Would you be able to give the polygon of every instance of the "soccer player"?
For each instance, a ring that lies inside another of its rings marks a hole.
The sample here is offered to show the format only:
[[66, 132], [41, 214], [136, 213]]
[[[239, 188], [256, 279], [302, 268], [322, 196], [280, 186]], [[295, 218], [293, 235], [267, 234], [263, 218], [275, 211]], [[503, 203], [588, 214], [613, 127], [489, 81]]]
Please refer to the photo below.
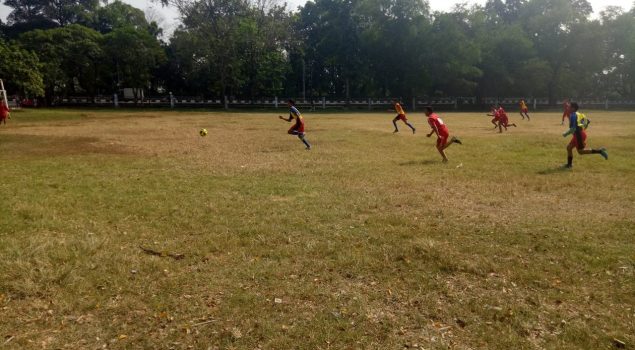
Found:
[[604, 147], [597, 149], [586, 149], [586, 140], [587, 136], [585, 131], [587, 128], [590, 122], [584, 114], [578, 112], [579, 107], [576, 102], [570, 104], [571, 113], [569, 117], [569, 123], [570, 129], [562, 134], [565, 137], [573, 133], [573, 137], [567, 147], [567, 155], [568, 153], [566, 168], [572, 168], [573, 154], [573, 148], [577, 149], [578, 154], [582, 155], [591, 154], [599, 154], [606, 160], [608, 160], [608, 153]]
[[492, 105], [491, 108], [491, 113], [486, 115], [488, 116], [492, 116], [493, 118], [490, 122], [494, 125], [494, 129], [498, 128], [498, 122], [500, 118], [500, 116], [496, 107], [497, 106]]
[[521, 99], [519, 103], [520, 107], [520, 114], [524, 121], [526, 115], [528, 121], [530, 121], [530, 118], [528, 114], [528, 108], [524, 99]]
[[561, 125], [564, 125], [564, 121], [569, 118], [572, 112], [571, 109], [571, 103], [569, 99], [568, 98], [564, 100], [563, 105], [563, 113]]
[[5, 124], [6, 124], [6, 120], [9, 116], [10, 109], [8, 107], [5, 103], [4, 100], [0, 100], [0, 124], [4, 123]]
[[444, 151], [444, 150], [454, 143], [461, 144], [463, 143], [456, 137], [452, 137], [448, 142], [449, 135], [449, 131], [447, 127], [444, 123], [433, 110], [432, 106], [427, 106], [426, 109], [425, 114], [428, 118], [428, 122], [432, 130], [427, 136], [428, 137], [432, 136], [432, 134], [437, 134], [437, 140], [436, 147], [442, 157], [444, 163], [448, 161], [448, 159]]
[[299, 139], [303, 142], [306, 147], [306, 150], [311, 150], [311, 146], [309, 142], [305, 138], [305, 127], [304, 120], [300, 112], [295, 106], [295, 101], [290, 99], [287, 103], [290, 109], [290, 113], [288, 118], [286, 118], [279, 116], [280, 119], [290, 122], [295, 118], [295, 124], [288, 130], [288, 134], [297, 135]]
[[498, 123], [499, 133], [502, 133], [502, 128], [503, 126], [507, 132], [507, 127], [510, 126], [517, 127], [515, 123], [509, 124], [509, 120], [503, 107], [502, 104], [499, 104], [499, 107], [497, 111], [499, 115], [499, 119]]
[[416, 130], [408, 121], [404, 110], [401, 105], [397, 100], [393, 100], [393, 102], [394, 108], [397, 113], [397, 116], [392, 120], [395, 129], [394, 132], [395, 133], [399, 132], [396, 122], [401, 119], [406, 125], [412, 129], [413, 135], [416, 131]]

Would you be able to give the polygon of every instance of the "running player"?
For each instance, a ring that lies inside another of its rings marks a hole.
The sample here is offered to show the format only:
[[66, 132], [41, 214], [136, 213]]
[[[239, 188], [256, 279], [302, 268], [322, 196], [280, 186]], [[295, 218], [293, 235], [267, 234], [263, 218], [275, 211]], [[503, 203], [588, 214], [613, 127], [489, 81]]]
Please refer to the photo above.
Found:
[[490, 122], [494, 125], [494, 129], [498, 128], [498, 124], [500, 117], [500, 116], [497, 109], [495, 105], [492, 105], [490, 114], [487, 114], [487, 116], [492, 116], [493, 118]]
[[520, 107], [520, 114], [523, 120], [527, 117], [527, 120], [530, 121], [530, 118], [528, 112], [528, 108], [524, 99], [521, 99], [519, 103]]
[[447, 127], [441, 119], [433, 112], [433, 108], [431, 106], [427, 106], [426, 109], [425, 114], [428, 118], [428, 122], [432, 130], [426, 137], [431, 137], [433, 133], [437, 135], [437, 140], [436, 147], [442, 157], [444, 163], [448, 161], [448, 159], [444, 151], [444, 150], [454, 143], [461, 144], [463, 143], [456, 137], [452, 137], [448, 142], [449, 135], [449, 131]]
[[590, 122], [584, 114], [578, 112], [579, 107], [576, 102], [570, 104], [571, 113], [569, 117], [569, 123], [570, 129], [562, 134], [565, 137], [573, 133], [573, 137], [567, 147], [567, 155], [568, 153], [566, 168], [572, 168], [573, 154], [573, 148], [577, 149], [578, 154], [582, 155], [591, 154], [600, 154], [606, 160], [608, 160], [608, 153], [604, 147], [597, 149], [586, 149], [586, 140], [587, 136], [585, 131], [587, 128]]
[[9, 114], [10, 110], [8, 107], [5, 103], [4, 100], [0, 100], [0, 124], [4, 123], [5, 125], [6, 123], [6, 119], [9, 118], [10, 112]]
[[507, 127], [510, 126], [517, 127], [515, 123], [509, 124], [509, 119], [502, 105], [500, 103], [497, 111], [499, 115], [499, 119], [498, 123], [499, 133], [502, 133], [502, 128], [503, 126], [507, 132]]
[[416, 130], [408, 121], [404, 110], [401, 105], [397, 100], [393, 100], [393, 103], [395, 111], [397, 112], [397, 116], [392, 120], [395, 130], [394, 128], [394, 133], [400, 132], [399, 131], [396, 122], [401, 119], [406, 125], [412, 129], [413, 135], [416, 131]]
[[571, 109], [571, 103], [569, 99], [568, 98], [564, 100], [563, 105], [563, 113], [561, 125], [565, 125], [564, 124], [565, 119], [569, 119], [570, 116], [572, 112]]
[[295, 106], [295, 101], [291, 100], [288, 100], [287, 103], [290, 109], [290, 113], [288, 118], [286, 118], [279, 116], [280, 119], [290, 122], [295, 118], [295, 124], [288, 130], [288, 134], [297, 135], [299, 139], [303, 142], [307, 150], [311, 150], [311, 146], [305, 138], [305, 127], [304, 120], [300, 112]]

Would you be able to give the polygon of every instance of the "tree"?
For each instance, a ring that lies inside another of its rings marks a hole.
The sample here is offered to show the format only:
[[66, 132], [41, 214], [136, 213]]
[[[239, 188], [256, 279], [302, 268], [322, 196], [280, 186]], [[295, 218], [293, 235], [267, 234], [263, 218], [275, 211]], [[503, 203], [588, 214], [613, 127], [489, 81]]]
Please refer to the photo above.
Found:
[[151, 35], [144, 29], [136, 29], [132, 27], [123, 27], [114, 30], [104, 36], [103, 41], [104, 60], [106, 68], [105, 73], [109, 83], [110, 91], [117, 91], [123, 88], [133, 88], [135, 92], [135, 100], [139, 99], [138, 90], [143, 89], [152, 88], [152, 84], [156, 69], [162, 64], [165, 59], [165, 52], [156, 38]]
[[16, 45], [8, 44], [0, 37], [0, 56], [3, 60], [0, 60], [0, 77], [4, 78], [5, 88], [9, 91], [15, 91], [27, 96], [36, 97], [42, 96], [44, 92], [44, 86], [42, 76], [39, 70], [40, 64], [37, 56], [33, 53], [25, 50]]
[[46, 30], [35, 30], [21, 35], [19, 41], [23, 47], [37, 53], [42, 64], [42, 70], [45, 89], [45, 96], [48, 104], [53, 103], [56, 97], [76, 93], [86, 93], [95, 96], [99, 83], [99, 73], [102, 60], [102, 52], [100, 46], [101, 35], [94, 30], [78, 25], [71, 25], [66, 27]]
[[138, 30], [146, 30], [156, 37], [160, 35], [161, 31], [155, 22], [149, 23], [143, 11], [117, 0], [93, 11], [87, 20], [87, 25], [103, 34], [106, 34], [116, 29], [124, 27], [131, 27]]

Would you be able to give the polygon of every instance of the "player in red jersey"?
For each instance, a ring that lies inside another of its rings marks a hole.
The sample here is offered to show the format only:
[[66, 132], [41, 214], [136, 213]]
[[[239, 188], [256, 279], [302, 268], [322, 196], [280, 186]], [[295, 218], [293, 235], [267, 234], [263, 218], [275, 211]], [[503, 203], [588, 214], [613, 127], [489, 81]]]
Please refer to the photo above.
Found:
[[400, 132], [399, 131], [396, 123], [398, 120], [402, 120], [406, 125], [412, 129], [413, 135], [416, 131], [416, 130], [408, 121], [405, 112], [402, 107], [400, 103], [396, 100], [393, 100], [393, 104], [394, 108], [397, 113], [397, 116], [392, 120], [395, 130], [394, 128], [394, 133]]
[[492, 116], [493, 118], [490, 122], [494, 125], [494, 129], [498, 128], [498, 124], [500, 117], [500, 116], [496, 107], [497, 106], [492, 105], [490, 114], [487, 114], [487, 116]]
[[500, 103], [497, 111], [499, 115], [499, 120], [498, 125], [499, 129], [499, 133], [502, 133], [502, 127], [504, 127], [506, 131], [509, 125], [510, 126], [516, 127], [516, 124], [512, 123], [513, 124], [509, 124], [509, 120], [503, 107]]
[[4, 123], [5, 125], [6, 123], [6, 119], [9, 118], [10, 113], [10, 109], [8, 107], [5, 103], [4, 100], [0, 100], [0, 124]]
[[463, 143], [456, 137], [452, 137], [448, 142], [449, 135], [449, 131], [447, 127], [444, 123], [433, 110], [432, 106], [427, 106], [426, 109], [425, 114], [428, 118], [428, 122], [432, 130], [426, 137], [431, 137], [433, 133], [437, 135], [437, 140], [436, 147], [443, 159], [443, 162], [447, 162], [448, 159], [444, 151], [449, 146], [454, 143], [461, 144]]
[[563, 113], [561, 125], [564, 125], [565, 118], [566, 119], [568, 120], [571, 114], [571, 103], [569, 99], [568, 98], [564, 100], [563, 105]]

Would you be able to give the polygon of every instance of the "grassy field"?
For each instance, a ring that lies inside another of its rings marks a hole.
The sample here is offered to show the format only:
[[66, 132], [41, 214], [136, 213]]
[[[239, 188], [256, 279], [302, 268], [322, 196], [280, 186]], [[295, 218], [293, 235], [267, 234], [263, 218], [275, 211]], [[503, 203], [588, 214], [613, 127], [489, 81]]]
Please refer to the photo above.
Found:
[[[452, 132], [462, 137], [464, 145], [448, 148], [449, 163], [442, 164], [421, 113], [409, 114], [419, 132], [414, 136], [403, 126], [400, 134], [392, 134], [391, 114], [306, 114], [307, 138], [315, 148], [306, 152], [298, 139], [286, 134], [289, 124], [277, 119], [276, 113], [231, 113], [215, 112], [41, 110], [17, 112], [0, 133], [0, 348], [13, 349], [373, 349], [603, 349], [635, 347], [635, 113], [591, 112], [588, 144], [608, 147], [610, 158], [575, 155], [573, 170], [561, 170], [567, 156], [558, 113], [535, 114], [530, 123], [511, 117], [520, 126], [501, 135], [492, 131], [484, 114], [440, 113]], [[206, 138], [197, 135], [203, 126], [210, 132]]]

